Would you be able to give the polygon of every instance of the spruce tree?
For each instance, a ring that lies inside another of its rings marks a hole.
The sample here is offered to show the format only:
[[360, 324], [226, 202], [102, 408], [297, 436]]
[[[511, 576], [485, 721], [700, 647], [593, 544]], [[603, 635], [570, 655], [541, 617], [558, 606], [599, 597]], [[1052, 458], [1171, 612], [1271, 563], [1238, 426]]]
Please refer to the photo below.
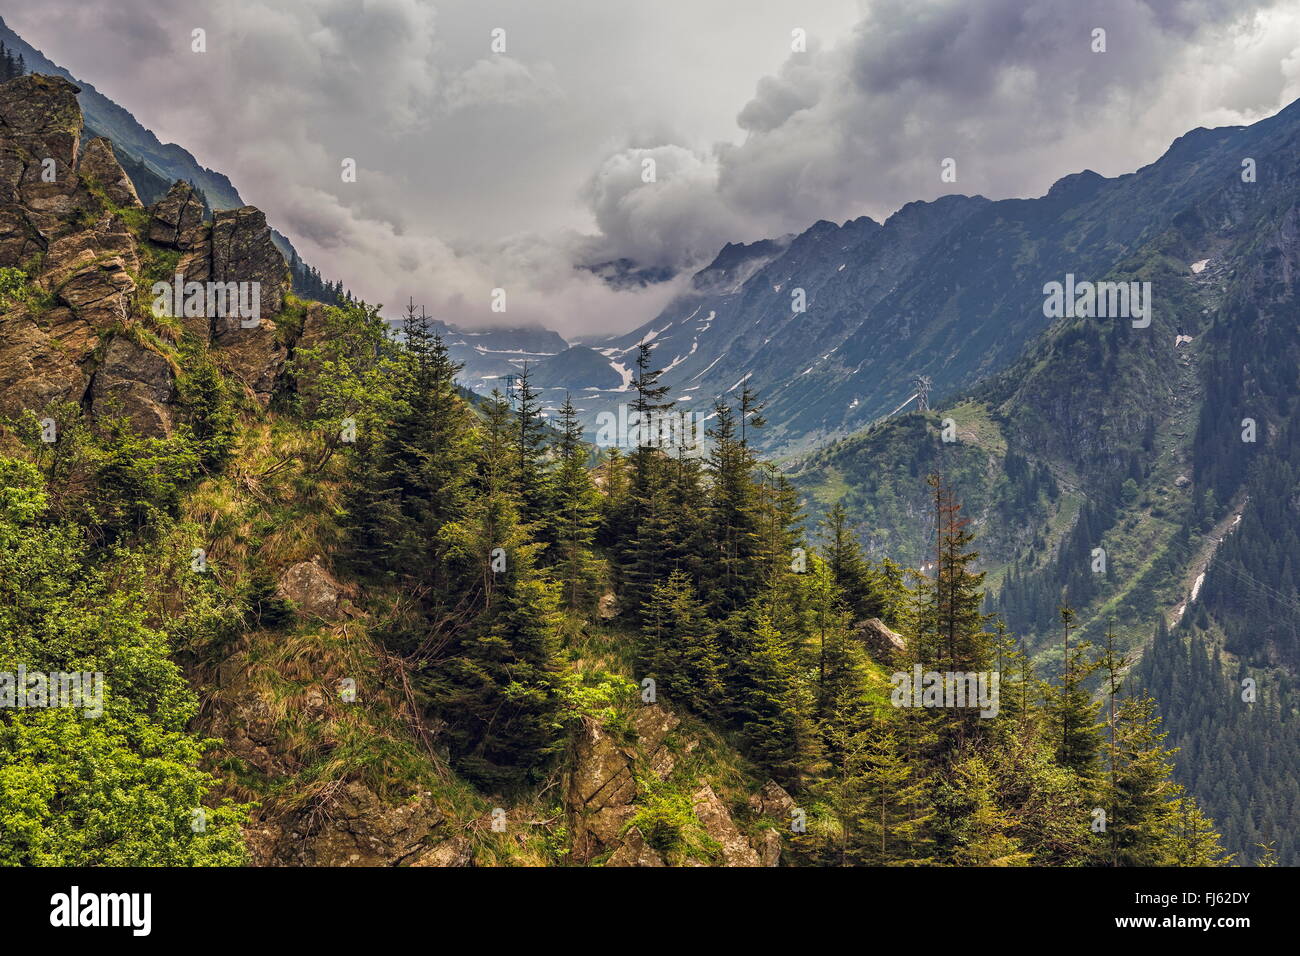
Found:
[[701, 715], [718, 715], [724, 698], [723, 665], [717, 635], [686, 574], [681, 571], [673, 571], [666, 581], [655, 586], [646, 607], [638, 644], [639, 676], [655, 679], [658, 691], [670, 706], [683, 706]]
[[916, 764], [908, 759], [892, 721], [877, 717], [841, 735], [834, 748], [841, 757], [830, 792], [830, 798], [841, 827], [841, 865], [865, 865], [874, 866], [929, 862], [926, 854], [928, 847], [925, 829], [932, 813], [928, 800], [928, 782], [919, 775]]
[[516, 381], [515, 398], [515, 429], [513, 449], [515, 493], [519, 501], [521, 518], [527, 524], [538, 524], [540, 530], [544, 530], [542, 523], [547, 513], [547, 502], [544, 459], [546, 451], [547, 426], [542, 414], [542, 408], [539, 393], [531, 386], [529, 366], [525, 362]]
[[547, 489], [550, 550], [556, 575], [563, 587], [563, 604], [572, 611], [589, 606], [594, 599], [596, 584], [596, 567], [592, 550], [599, 498], [586, 467], [587, 451], [581, 440], [581, 426], [568, 393], [560, 412], [556, 468], [550, 476]]
[[513, 787], [536, 779], [562, 747], [558, 664], [558, 589], [536, 565], [542, 545], [531, 541], [511, 488], [514, 464], [506, 453], [514, 444], [510, 409], [498, 392], [487, 404], [476, 465], [478, 481], [464, 518], [442, 527], [440, 537], [448, 564], [456, 571], [458, 617], [447, 631], [444, 646], [435, 649], [425, 674], [427, 692], [444, 721], [454, 763], [466, 776], [487, 787]]
[[881, 617], [885, 608], [871, 569], [849, 524], [847, 512], [841, 502], [837, 502], [826, 515], [821, 525], [822, 549], [835, 584], [840, 590], [842, 603], [853, 615], [855, 621]]

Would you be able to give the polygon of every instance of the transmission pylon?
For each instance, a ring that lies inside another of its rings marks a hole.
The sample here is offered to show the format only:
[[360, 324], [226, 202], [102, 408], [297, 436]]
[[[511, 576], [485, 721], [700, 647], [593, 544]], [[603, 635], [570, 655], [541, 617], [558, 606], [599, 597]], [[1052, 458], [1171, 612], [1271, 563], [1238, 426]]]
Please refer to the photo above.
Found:
[[923, 375], [918, 375], [914, 380], [914, 386], [916, 389], [918, 402], [917, 407], [919, 411], [927, 411], [929, 408], [928, 397], [930, 388], [932, 384], [930, 377]]

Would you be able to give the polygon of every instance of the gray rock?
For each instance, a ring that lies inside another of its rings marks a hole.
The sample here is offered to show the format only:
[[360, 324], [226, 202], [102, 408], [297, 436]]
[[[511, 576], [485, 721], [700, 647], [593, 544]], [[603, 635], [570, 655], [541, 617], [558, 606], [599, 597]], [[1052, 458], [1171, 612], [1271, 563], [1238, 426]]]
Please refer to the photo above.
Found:
[[173, 422], [172, 412], [168, 405], [175, 394], [171, 366], [165, 358], [125, 336], [116, 336], [110, 343], [102, 363], [95, 373], [91, 388], [92, 411], [98, 415], [119, 413], [127, 416], [142, 434], [149, 437], [162, 437], [170, 434]]
[[890, 629], [878, 617], [857, 623], [855, 636], [864, 643], [871, 654], [879, 660], [887, 662], [907, 649], [903, 637]]
[[606, 862], [606, 867], [662, 867], [666, 866], [661, 856], [652, 848], [647, 845], [639, 829], [633, 827], [626, 835], [623, 843]]
[[[192, 250], [204, 245], [209, 237], [203, 218], [204, 206], [202, 201], [189, 184], [178, 180], [163, 198], [153, 205], [148, 238], [155, 243], [182, 250]], [[208, 277], [185, 273], [187, 277], [195, 281], [202, 281]]]
[[79, 170], [82, 176], [99, 185], [110, 202], [117, 207], [140, 208], [142, 204], [129, 177], [118, 162], [111, 141], [104, 137], [98, 137], [88, 142], [80, 159]]
[[311, 560], [297, 563], [288, 568], [280, 577], [277, 590], [281, 596], [294, 602], [301, 614], [326, 619], [333, 617], [337, 612], [341, 595], [338, 583], [323, 566], [318, 555]]

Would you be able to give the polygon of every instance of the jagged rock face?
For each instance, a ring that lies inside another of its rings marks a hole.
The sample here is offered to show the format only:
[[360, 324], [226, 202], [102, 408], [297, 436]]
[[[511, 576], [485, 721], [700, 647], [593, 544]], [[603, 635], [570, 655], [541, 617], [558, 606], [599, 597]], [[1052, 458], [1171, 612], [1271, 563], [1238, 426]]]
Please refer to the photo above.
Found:
[[259, 298], [257, 324], [239, 315], [182, 317], [183, 325], [200, 339], [218, 347], [224, 365], [264, 405], [268, 403], [288, 353], [276, 336], [276, 327], [269, 317], [282, 310], [287, 282], [287, 266], [274, 244], [263, 213], [253, 207], [216, 212], [212, 224], [202, 221], [203, 203], [188, 184], [179, 181], [153, 208], [149, 230], [150, 240], [183, 252], [176, 269], [186, 282], [256, 284]]
[[[152, 209], [149, 230], [150, 241], [186, 252], [177, 268], [187, 281], [257, 283], [260, 288], [260, 317], [265, 318], [275, 314], [283, 307], [288, 267], [272, 240], [264, 213], [252, 206], [215, 212], [211, 224], [203, 222], [203, 203], [187, 183], [177, 182]], [[238, 318], [216, 318], [216, 332], [241, 330]]]
[[96, 413], [120, 414], [129, 417], [141, 433], [148, 437], [162, 437], [170, 433], [174, 418], [169, 405], [174, 395], [174, 382], [171, 367], [166, 358], [124, 336], [112, 338], [102, 362], [95, 373], [91, 390], [92, 408]]
[[62, 78], [29, 74], [0, 85], [0, 135], [4, 135], [0, 156], [0, 197], [6, 209], [0, 220], [0, 266], [14, 266], [28, 256], [43, 251], [54, 236], [70, 231], [78, 210], [88, 207], [92, 198], [77, 177], [82, 118], [76, 98], [79, 88]]
[[264, 213], [254, 207], [247, 207], [215, 213], [211, 231], [212, 256], [211, 272], [214, 282], [258, 282], [261, 288], [261, 317], [265, 318], [281, 311], [287, 268], [284, 258], [273, 243]]
[[107, 138], [99, 137], [88, 142], [80, 160], [79, 171], [83, 177], [101, 187], [110, 202], [116, 206], [126, 208], [140, 208], [141, 204], [133, 183], [118, 162], [111, 143]]
[[[148, 238], [156, 243], [182, 250], [190, 250], [200, 247], [207, 239], [203, 203], [188, 183], [177, 181], [167, 194], [152, 207]], [[206, 279], [207, 276], [191, 275], [194, 280]]]
[[[692, 739], [671, 741], [681, 722], [674, 714], [655, 704], [639, 708], [633, 719], [634, 741], [618, 740], [597, 722], [587, 722], [579, 733], [574, 764], [569, 779], [566, 800], [572, 824], [572, 859], [585, 864], [607, 852], [606, 866], [667, 866], [662, 856], [646, 842], [639, 828], [628, 826], [637, 813], [635, 801], [639, 794], [636, 771], [648, 771], [660, 780], [667, 780], [677, 766], [676, 750], [689, 754], [699, 743]], [[739, 828], [725, 803], [705, 780], [693, 797], [694, 812], [708, 834], [721, 846], [723, 866], [777, 866], [781, 848], [780, 835], [769, 828], [754, 846]], [[773, 782], [761, 791], [763, 808], [779, 802], [780, 794], [793, 806], [791, 798]]]
[[241, 381], [263, 406], [268, 405], [288, 354], [288, 350], [276, 340], [276, 324], [264, 318], [256, 328], [233, 328], [219, 331], [212, 341], [217, 351], [217, 356], [224, 369]]
[[76, 400], [85, 394], [91, 377], [84, 366], [99, 341], [88, 326], [79, 320], [65, 307], [46, 314], [43, 328], [24, 309], [0, 315], [0, 412], [14, 415], [28, 409], [37, 411], [54, 402]]
[[[143, 250], [116, 210], [140, 208], [140, 201], [109, 140], [97, 138], [79, 147], [83, 124], [75, 85], [61, 78], [29, 74], [0, 85], [0, 267], [21, 268], [47, 300], [36, 306], [16, 302], [0, 315], [0, 415], [39, 412], [52, 402], [69, 400], [100, 414], [114, 408], [129, 416], [142, 433], [156, 437], [169, 434], [176, 420], [173, 363], [128, 331], [142, 320], [137, 302]], [[178, 270], [190, 282], [257, 283], [259, 303], [253, 323], [241, 317], [178, 316], [182, 326], [215, 349], [218, 363], [240, 380], [260, 403], [268, 404], [289, 351], [270, 318], [283, 308], [288, 284], [287, 268], [261, 212], [252, 207], [217, 213], [213, 224], [203, 222], [204, 201], [185, 183], [178, 183], [152, 208], [147, 233], [151, 242], [181, 251]]]

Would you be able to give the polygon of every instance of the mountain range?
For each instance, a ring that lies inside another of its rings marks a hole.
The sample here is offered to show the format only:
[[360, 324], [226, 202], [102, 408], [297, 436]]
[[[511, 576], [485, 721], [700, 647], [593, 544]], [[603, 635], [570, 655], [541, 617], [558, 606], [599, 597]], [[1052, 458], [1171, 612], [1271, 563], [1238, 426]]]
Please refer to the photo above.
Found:
[[[590, 436], [596, 415], [632, 400], [637, 346], [649, 342], [671, 399], [700, 412], [750, 386], [767, 402], [759, 444], [779, 459], [803, 500], [810, 531], [826, 508], [842, 503], [869, 557], [924, 567], [936, 533], [925, 476], [947, 475], [979, 535], [986, 602], [1046, 670], [1063, 668], [1059, 607], [1073, 608], [1079, 638], [1101, 642], [1110, 631], [1132, 666], [1128, 679], [1154, 689], [1178, 756], [1178, 774], [1223, 829], [1225, 845], [1251, 862], [1268, 842], [1283, 863], [1300, 861], [1296, 675], [1300, 672], [1300, 422], [1300, 107], [1299, 102], [1252, 126], [1192, 130], [1147, 167], [1110, 179], [1087, 170], [1063, 177], [1042, 198], [997, 200], [959, 195], [905, 205], [886, 220], [819, 221], [800, 234], [726, 246], [656, 318], [625, 334], [577, 344], [538, 328], [466, 329], [430, 320], [461, 369], [460, 384], [481, 394], [508, 387], [524, 366], [552, 410], [570, 393]], [[0, 22], [0, 39], [32, 69], [73, 81], [85, 126], [39, 132], [51, 142], [68, 132], [87, 146], [59, 153], [144, 226], [151, 243], [128, 238], [111, 216], [91, 230], [58, 221], [65, 244], [44, 257], [34, 281], [53, 298], [9, 311], [0, 396], [17, 407], [64, 399], [91, 410], [120, 402], [149, 434], [169, 434], [182, 378], [152, 345], [120, 331], [131, 305], [120, 276], [175, 265], [152, 246], [218, 275], [235, 265], [279, 290], [282, 270], [271, 244], [293, 263], [298, 256], [222, 174], [202, 167], [183, 147], [161, 143], [125, 110], [41, 55]], [[219, 361], [263, 407], [284, 388], [284, 365], [296, 348], [325, 336], [326, 312], [293, 306], [246, 340], [213, 323], [199, 330]], [[1067, 281], [1151, 284], [1148, 315], [1047, 315], [1046, 288]], [[0, 234], [0, 251], [12, 265], [31, 253], [21, 228]], [[41, 80], [42, 95], [61, 104], [73, 93]], [[68, 186], [67, 203], [92, 204], [86, 188]], [[625, 283], [634, 262], [603, 271]], [[241, 236], [223, 261], [219, 236]]]

